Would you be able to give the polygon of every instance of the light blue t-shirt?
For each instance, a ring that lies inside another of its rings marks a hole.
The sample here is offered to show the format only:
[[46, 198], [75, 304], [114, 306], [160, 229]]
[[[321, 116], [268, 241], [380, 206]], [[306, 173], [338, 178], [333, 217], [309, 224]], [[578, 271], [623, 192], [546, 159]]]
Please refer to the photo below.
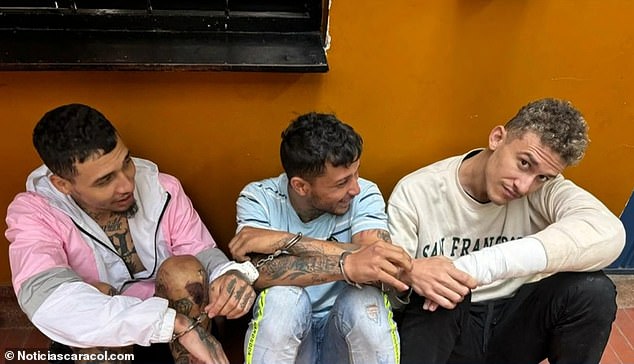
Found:
[[[335, 240], [341, 243], [349, 243], [353, 235], [365, 230], [377, 229], [388, 230], [384, 199], [376, 184], [364, 179], [359, 178], [360, 193], [354, 197], [347, 212], [339, 216], [326, 213], [307, 223], [302, 222], [290, 203], [288, 195], [288, 180], [285, 173], [280, 176], [248, 184], [241, 192], [237, 201], [237, 218], [238, 232], [245, 226], [281, 231], [285, 231], [295, 234], [300, 232], [305, 236], [321, 240]], [[329, 312], [336, 297], [346, 283], [341, 281], [311, 286], [306, 288], [312, 303], [314, 316], [321, 316]]]

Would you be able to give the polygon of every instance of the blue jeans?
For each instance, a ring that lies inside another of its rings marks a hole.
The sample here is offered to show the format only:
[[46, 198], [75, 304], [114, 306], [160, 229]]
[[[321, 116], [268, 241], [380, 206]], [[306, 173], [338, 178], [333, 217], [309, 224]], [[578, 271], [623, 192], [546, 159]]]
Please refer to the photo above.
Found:
[[305, 290], [295, 286], [275, 286], [261, 292], [253, 307], [253, 316], [246, 334], [244, 347], [246, 364], [260, 363], [265, 364], [276, 363], [325, 364], [348, 363], [360, 364], [387, 363], [400, 363], [400, 342], [396, 326], [388, 300], [380, 290], [374, 287], [366, 286], [362, 289], [347, 287], [339, 294], [329, 314], [318, 316], [313, 316], [311, 303]]

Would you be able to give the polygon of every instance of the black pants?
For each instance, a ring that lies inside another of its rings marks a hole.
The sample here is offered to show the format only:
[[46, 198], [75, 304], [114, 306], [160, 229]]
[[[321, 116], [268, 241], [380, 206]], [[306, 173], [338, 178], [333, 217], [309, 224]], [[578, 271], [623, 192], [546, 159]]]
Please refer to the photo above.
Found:
[[438, 309], [434, 313], [422, 310], [424, 297], [413, 296], [410, 304], [401, 312], [396, 314], [401, 342], [401, 363], [432, 364], [439, 363], [536, 364], [547, 358], [551, 364], [570, 364], [599, 363], [608, 339], [616, 313], [616, 290], [612, 281], [602, 272], [584, 273], [559, 273], [537, 282], [522, 286], [513, 298], [477, 303], [470, 303], [470, 296], [453, 310]]

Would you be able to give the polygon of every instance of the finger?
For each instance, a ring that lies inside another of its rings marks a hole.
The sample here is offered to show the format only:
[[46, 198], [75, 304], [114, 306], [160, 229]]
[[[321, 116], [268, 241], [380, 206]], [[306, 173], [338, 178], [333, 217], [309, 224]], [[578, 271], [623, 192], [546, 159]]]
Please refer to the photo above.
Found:
[[241, 239], [241, 235], [239, 232], [238, 235], [234, 236], [231, 240], [228, 245], [229, 250], [232, 256], [237, 259], [238, 258], [244, 259], [244, 258], [246, 254], [244, 247], [243, 239]]
[[457, 282], [454, 282], [455, 286], [453, 288], [449, 285], [444, 283], [440, 285], [436, 288], [436, 292], [454, 303], [457, 303], [462, 301], [465, 295], [469, 292], [468, 288], [458, 284]]
[[210, 291], [209, 304], [204, 308], [210, 318], [216, 316], [218, 316], [229, 299], [232, 292], [230, 285], [223, 284], [226, 280], [226, 278], [218, 278], [222, 281], [214, 282], [219, 284], [212, 284], [213, 287]]
[[233, 237], [228, 244], [228, 247], [231, 253], [233, 253], [239, 245], [238, 241], [239, 239], [237, 235]]
[[248, 312], [255, 299], [256, 295], [254, 289], [244, 281], [244, 285], [236, 290], [234, 297], [235, 305], [232, 305], [231, 311], [228, 309], [229, 305], [225, 306], [225, 310], [227, 318], [237, 318], [242, 316]]
[[238, 302], [234, 297], [230, 297], [225, 303], [220, 310], [216, 315], [217, 316], [225, 316], [228, 318], [233, 318], [234, 312], [238, 306]]
[[388, 245], [388, 249], [383, 252], [383, 256], [393, 264], [406, 271], [411, 271], [413, 267], [412, 258], [404, 251], [401, 248], [395, 249], [396, 247], [392, 245]]
[[233, 259], [238, 262], [240, 262], [240, 263], [245, 261], [250, 260], [250, 257], [236, 253], [237, 254], [232, 254]]
[[395, 277], [400, 280], [400, 276], [403, 274], [406, 274], [411, 271], [411, 269], [407, 269], [405, 264], [400, 264], [404, 262], [400, 261], [396, 262], [390, 259], [384, 260], [380, 263], [380, 269]]
[[229, 296], [221, 310], [215, 315], [220, 316], [227, 316], [227, 318], [234, 318], [238, 317], [242, 315], [242, 311], [241, 304], [244, 297], [249, 295], [253, 291], [250, 285], [246, 281], [239, 279], [241, 280], [236, 280], [237, 284], [231, 292], [228, 292]]
[[447, 281], [442, 281], [441, 283], [443, 286], [443, 292], [450, 292], [454, 293], [448, 298], [453, 298], [454, 296], [455, 295], [463, 297], [467, 295], [470, 291], [470, 288], [457, 281], [452, 279], [448, 279]]
[[[446, 309], [451, 309], [455, 308], [456, 304], [450, 300], [440, 295], [432, 294], [429, 297], [430, 302], [436, 302], [437, 305]], [[424, 309], [429, 309], [430, 305], [430, 304]]]
[[469, 291], [477, 286], [472, 283], [475, 283], [475, 279], [463, 272], [455, 270], [450, 270], [446, 279], [442, 282], [446, 287], [463, 296], [468, 295]]
[[397, 279], [393, 276], [383, 271], [381, 271], [378, 276], [378, 280], [387, 284], [393, 287], [399, 291], [401, 292], [409, 289], [409, 286], [403, 282]]
[[434, 312], [439, 306], [437, 303], [432, 301], [427, 298], [426, 297], [423, 307], [423, 309], [432, 312]]
[[414, 287], [416, 292], [420, 295], [425, 297], [431, 301], [435, 302], [442, 307], [448, 309], [453, 309], [456, 305], [456, 303], [462, 301], [462, 296], [448, 289], [441, 284], [437, 283], [432, 286], [428, 286], [425, 290], [425, 288], [421, 289], [421, 287]]
[[233, 258], [238, 261], [244, 261], [244, 260], [246, 257], [246, 252], [241, 247], [235, 246], [232, 248], [230, 248], [230, 253]]
[[257, 297], [257, 293], [252, 289], [251, 289], [248, 294], [247, 294], [240, 300], [240, 304], [237, 306], [240, 308], [240, 312], [239, 312], [237, 317], [241, 317], [245, 315], [251, 311], [251, 308]]
[[471, 289], [473, 289], [477, 287], [477, 280], [470, 275], [456, 268], [449, 271], [449, 273], [451, 277], [462, 285]]
[[209, 315], [207, 316], [212, 317], [209, 312], [212, 308], [218, 294], [216, 291], [218, 289], [218, 285], [216, 285], [214, 280], [209, 286], [208, 295], [208, 301], [209, 303], [202, 309]]
[[403, 270], [401, 267], [394, 265], [391, 261], [387, 260], [381, 260], [378, 264], [378, 269], [381, 271], [385, 272], [394, 277], [398, 277]]
[[255, 291], [251, 290], [241, 298], [238, 304], [235, 309], [231, 312], [231, 316], [227, 316], [227, 318], [238, 318], [243, 316], [249, 312], [252, 306], [255, 301], [257, 295], [256, 295]]

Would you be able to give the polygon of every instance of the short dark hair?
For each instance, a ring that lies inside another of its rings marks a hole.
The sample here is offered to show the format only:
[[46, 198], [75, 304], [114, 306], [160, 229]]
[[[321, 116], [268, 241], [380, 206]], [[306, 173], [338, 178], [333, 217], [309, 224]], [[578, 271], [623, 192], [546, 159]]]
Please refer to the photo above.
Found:
[[588, 134], [588, 126], [583, 116], [569, 101], [550, 98], [546, 98], [529, 103], [521, 108], [517, 114], [504, 126], [511, 137], [519, 137], [530, 131], [540, 137], [540, 141], [559, 155], [567, 165], [574, 165], [582, 159], [589, 143]]
[[67, 179], [72, 179], [77, 173], [74, 163], [82, 163], [89, 157], [95, 154], [101, 155], [108, 153], [114, 149], [117, 143], [117, 132], [113, 125], [107, 120], [103, 114], [91, 107], [80, 104], [68, 104], [56, 108], [46, 113], [35, 126], [33, 133], [33, 144], [43, 162], [54, 174]]
[[339, 120], [332, 114], [327, 114], [313, 112], [299, 116], [282, 133], [282, 140], [280, 148], [281, 163], [289, 179], [295, 176], [309, 179], [323, 175], [327, 161], [334, 166], [348, 166], [359, 159], [361, 155], [363, 142], [361, 136], [355, 132], [353, 128]]

